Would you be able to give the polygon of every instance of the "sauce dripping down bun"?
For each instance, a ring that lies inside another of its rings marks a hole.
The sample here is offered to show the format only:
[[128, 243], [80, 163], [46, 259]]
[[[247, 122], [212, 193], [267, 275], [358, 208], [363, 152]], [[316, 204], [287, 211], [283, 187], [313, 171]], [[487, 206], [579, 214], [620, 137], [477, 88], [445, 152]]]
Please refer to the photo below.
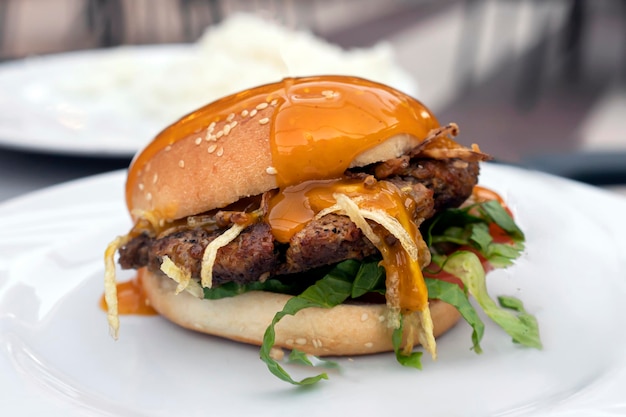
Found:
[[[189, 114], [164, 130], [133, 160], [129, 171], [126, 189], [127, 206], [131, 212], [152, 212], [158, 219], [171, 220], [226, 206], [242, 198], [311, 180], [339, 178], [347, 168], [398, 157], [424, 139], [430, 131], [438, 126], [437, 118], [422, 104], [413, 98], [387, 86], [359, 78], [343, 76], [318, 76], [302, 78], [289, 78], [226, 97]], [[454, 141], [443, 138], [430, 146], [458, 148]]]

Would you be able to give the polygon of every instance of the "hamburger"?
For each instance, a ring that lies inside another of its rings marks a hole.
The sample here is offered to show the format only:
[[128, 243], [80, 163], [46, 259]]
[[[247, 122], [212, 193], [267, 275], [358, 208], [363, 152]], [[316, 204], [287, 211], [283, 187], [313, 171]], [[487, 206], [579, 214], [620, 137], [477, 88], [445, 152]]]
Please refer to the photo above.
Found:
[[452, 123], [441, 127], [432, 112], [417, 100], [387, 86], [359, 78], [344, 76], [318, 76], [286, 79], [228, 96], [201, 108], [166, 128], [131, 161], [126, 184], [126, 201], [134, 226], [128, 233], [115, 239], [106, 250], [105, 295], [111, 332], [117, 338], [119, 323], [114, 259], [118, 253], [121, 268], [138, 270], [139, 283], [147, 304], [173, 322], [193, 330], [261, 346], [261, 356], [275, 375], [292, 383], [313, 383], [327, 374], [295, 382], [277, 362], [278, 347], [315, 356], [361, 355], [393, 350], [401, 363], [420, 368], [418, 344], [436, 358], [436, 338], [464, 318], [473, 328], [473, 349], [480, 352], [483, 323], [466, 296], [473, 295], [483, 309], [519, 343], [540, 347], [536, 323], [517, 299], [502, 297], [498, 306], [485, 294], [484, 275], [488, 268], [509, 265], [523, 250], [523, 235], [499, 196], [477, 187], [480, 162], [490, 159], [475, 144], [468, 148], [456, 142], [458, 127]]

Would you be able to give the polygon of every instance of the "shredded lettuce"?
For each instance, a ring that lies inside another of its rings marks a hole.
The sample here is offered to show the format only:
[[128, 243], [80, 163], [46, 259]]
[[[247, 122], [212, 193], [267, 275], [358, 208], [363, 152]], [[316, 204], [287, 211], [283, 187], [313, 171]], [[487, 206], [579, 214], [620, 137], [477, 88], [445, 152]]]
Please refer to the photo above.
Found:
[[324, 372], [298, 381], [293, 379], [276, 360], [269, 355], [275, 340], [275, 326], [285, 315], [294, 315], [302, 309], [313, 307], [324, 308], [331, 308], [342, 303], [350, 296], [352, 289], [352, 283], [360, 265], [358, 261], [346, 261], [339, 264], [321, 279], [306, 289], [302, 294], [290, 298], [280, 312], [276, 313], [270, 325], [265, 331], [260, 352], [260, 359], [266, 363], [270, 372], [282, 380], [295, 385], [312, 385], [323, 379], [328, 379], [328, 375]]
[[[378, 266], [378, 261], [371, 261], [363, 263], [351, 259], [340, 263], [327, 274], [301, 294], [290, 299], [281, 311], [277, 313], [264, 334], [260, 357], [267, 365], [269, 370], [280, 379], [296, 385], [309, 385], [328, 378], [327, 374], [323, 373], [297, 381], [292, 378], [281, 365], [269, 355], [275, 340], [275, 325], [286, 315], [294, 315], [302, 309], [311, 307], [326, 308], [331, 308], [340, 304], [349, 298], [354, 298], [369, 293], [384, 293], [384, 269]], [[484, 332], [484, 325], [474, 308], [463, 291], [458, 285], [431, 278], [425, 278], [430, 297], [446, 302], [456, 307], [464, 318], [471, 326], [473, 330], [472, 338], [474, 350], [478, 353], [482, 351], [479, 344]], [[393, 331], [392, 341], [398, 362], [405, 366], [421, 369], [421, 352], [403, 353], [400, 348], [403, 331], [402, 326]], [[294, 356], [299, 364], [308, 364], [304, 359], [305, 355], [300, 352]]]
[[425, 278], [428, 290], [429, 298], [439, 300], [447, 303], [455, 307], [459, 312], [463, 318], [472, 328], [472, 334], [473, 350], [478, 354], [482, 353], [482, 349], [480, 343], [484, 334], [484, 324], [463, 290], [458, 285], [437, 279], [429, 278]]
[[213, 300], [218, 299], [231, 297], [251, 291], [265, 291], [284, 294], [295, 295], [303, 291], [303, 287], [296, 282], [294, 283], [285, 283], [277, 279], [269, 279], [265, 281], [256, 281], [245, 283], [228, 282], [212, 288], [203, 288], [204, 292], [204, 298]]
[[[495, 267], [506, 267], [519, 257], [524, 248], [524, 235], [507, 211], [497, 201], [489, 201], [462, 208], [445, 210], [429, 221], [422, 228], [425, 240], [431, 250], [433, 263], [442, 270], [460, 279], [465, 287], [434, 278], [425, 277], [429, 298], [443, 301], [454, 306], [472, 329], [472, 348], [477, 354], [482, 352], [480, 342], [484, 334], [485, 326], [468, 297], [473, 296], [485, 313], [518, 343], [529, 347], [542, 348], [536, 319], [525, 311], [522, 301], [510, 296], [498, 296], [499, 305], [490, 297], [486, 289], [485, 272], [481, 258]], [[289, 374], [270, 354], [275, 341], [275, 326], [285, 315], [293, 315], [306, 308], [333, 308], [350, 298], [354, 299], [373, 293], [385, 295], [385, 272], [378, 259], [368, 259], [363, 261], [347, 260], [327, 269], [322, 278], [311, 284], [302, 285], [302, 279], [294, 282], [272, 278], [265, 281], [245, 284], [228, 283], [215, 288], [204, 288], [204, 298], [215, 299], [234, 296], [249, 291], [269, 291], [293, 295], [280, 312], [276, 314], [265, 332], [259, 356], [274, 375], [284, 381], [297, 385], [311, 385], [329, 377], [326, 372], [295, 381]], [[397, 361], [404, 366], [421, 369], [421, 351], [404, 352], [401, 346], [405, 322], [401, 319], [400, 326], [392, 332], [392, 342]], [[315, 366], [307, 354], [294, 348], [289, 357], [289, 363], [332, 368], [338, 366], [334, 362], [318, 360]], [[507, 242], [495, 242], [490, 231], [490, 224], [496, 224], [507, 236]]]
[[[293, 349], [290, 353], [288, 360], [289, 360], [289, 363], [302, 365], [309, 366], [315, 366], [315, 364], [311, 361], [310, 356], [303, 352], [297, 349]], [[313, 356], [314, 359], [319, 362], [319, 364], [325, 368], [339, 368], [339, 364], [333, 361], [322, 359], [316, 356]]]
[[376, 292], [381, 294], [385, 294], [385, 271], [378, 261], [366, 262], [362, 263], [354, 279], [351, 294], [351, 298], [357, 298], [371, 292]]
[[402, 316], [400, 319], [400, 326], [393, 331], [392, 336], [392, 343], [395, 355], [397, 362], [406, 367], [409, 367], [422, 370], [421, 359], [423, 352], [417, 351], [407, 353], [403, 351], [402, 346], [402, 342], [404, 330], [404, 319]]
[[[444, 255], [452, 252], [459, 247], [471, 247], [479, 253], [495, 268], [503, 268], [511, 265], [520, 255], [524, 248], [524, 235], [507, 211], [496, 201], [489, 201], [457, 209], [449, 209], [440, 213], [427, 223], [425, 237], [427, 243], [434, 255]], [[506, 243], [498, 243], [494, 241], [489, 228], [493, 222], [507, 234], [510, 241]]]
[[[475, 253], [468, 251], [459, 251], [448, 257], [442, 263], [443, 270], [461, 279], [468, 291], [476, 300], [486, 314], [507, 333], [512, 337], [514, 342], [527, 346], [540, 349], [542, 345], [540, 339], [538, 325], [536, 319], [525, 311], [522, 302], [513, 297], [500, 297], [501, 306], [498, 306], [494, 300], [490, 298], [486, 287], [485, 272], [479, 258]], [[513, 311], [519, 313], [514, 315]]]

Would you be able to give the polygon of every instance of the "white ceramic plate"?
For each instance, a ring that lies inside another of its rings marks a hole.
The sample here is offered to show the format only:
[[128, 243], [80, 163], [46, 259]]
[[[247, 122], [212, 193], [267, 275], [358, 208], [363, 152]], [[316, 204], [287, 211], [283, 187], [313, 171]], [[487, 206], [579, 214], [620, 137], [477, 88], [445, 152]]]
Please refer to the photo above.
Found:
[[425, 360], [422, 372], [398, 366], [392, 354], [339, 359], [340, 371], [330, 373], [330, 379], [308, 389], [297, 389], [274, 378], [258, 358], [258, 349], [183, 330], [158, 317], [123, 316], [118, 342], [109, 338], [105, 315], [96, 305], [102, 292], [102, 250], [115, 235], [125, 233], [129, 224], [122, 201], [124, 174], [120, 172], [74, 182], [0, 205], [0, 409], [12, 415], [66, 416], [71, 415], [163, 416], [228, 415], [355, 415], [370, 416], [414, 414], [433, 416], [578, 416], [626, 414], [626, 338], [622, 328], [625, 315], [626, 200], [607, 192], [549, 176], [506, 167], [486, 165], [480, 181], [505, 195], [527, 235], [527, 250], [523, 258], [510, 270], [493, 272], [488, 279], [491, 293], [517, 295], [538, 319], [545, 347], [542, 351], [517, 347], [495, 326], [487, 324], [482, 356], [470, 351], [470, 329], [462, 323], [439, 340], [439, 361]]

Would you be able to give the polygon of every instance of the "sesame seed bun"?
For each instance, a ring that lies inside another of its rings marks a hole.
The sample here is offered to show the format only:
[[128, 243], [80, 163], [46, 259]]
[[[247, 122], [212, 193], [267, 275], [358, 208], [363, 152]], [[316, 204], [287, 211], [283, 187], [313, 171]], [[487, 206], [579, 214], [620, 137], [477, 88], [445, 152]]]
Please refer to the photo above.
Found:
[[[269, 142], [270, 124], [260, 122], [272, 117], [275, 108], [270, 106], [257, 112], [254, 117], [237, 115], [229, 122], [225, 120], [216, 123], [213, 133], [223, 132], [225, 127], [235, 124], [233, 128], [227, 128], [228, 135], [221, 134], [219, 140], [206, 140], [207, 125], [198, 133], [191, 134], [167, 147], [153, 156], [143, 170], [135, 172], [133, 178], [129, 175], [128, 185], [135, 184], [130, 190], [129, 210], [157, 212], [159, 217], [168, 220], [181, 218], [226, 206], [243, 198], [260, 194], [278, 187]], [[421, 141], [409, 135], [397, 135], [370, 149], [360, 155], [351, 163], [351, 167], [357, 167], [398, 157]]]
[[[152, 273], [143, 269], [141, 282], [149, 303], [164, 317], [185, 328], [237, 341], [260, 346], [264, 333], [276, 313], [281, 311], [290, 296], [282, 294], [263, 292], [250, 292], [233, 297], [216, 300], [199, 299], [185, 292], [175, 295], [176, 284], [170, 279]], [[382, 304], [343, 304], [330, 309], [308, 308], [299, 312], [294, 316], [286, 316], [276, 326], [276, 341], [274, 346], [289, 349], [295, 348], [310, 354], [320, 356], [341, 356], [370, 354], [393, 350], [391, 339], [392, 330], [386, 322], [387, 307]], [[434, 336], [438, 337], [456, 324], [460, 317], [458, 311], [449, 304], [439, 301], [430, 301], [430, 309], [434, 326]], [[414, 340], [415, 345], [419, 344], [418, 340]]]
[[[277, 172], [272, 150], [272, 129], [279, 113], [285, 111], [283, 93], [294, 81], [285, 81], [258, 87], [214, 102], [186, 116], [163, 131], [134, 159], [129, 170], [126, 187], [127, 205], [135, 220], [137, 212], [149, 212], [158, 219], [168, 220], [177, 219], [218, 208], [222, 208], [243, 198], [260, 194], [278, 187]], [[288, 116], [289, 122], [281, 124], [280, 129], [289, 130], [294, 118], [301, 125], [302, 119], [317, 120], [320, 107], [329, 124], [338, 123], [338, 131], [347, 131], [351, 135], [379, 127], [384, 110], [378, 114], [370, 110], [381, 102], [369, 103], [360, 94], [367, 88], [386, 94], [398, 103], [400, 117], [412, 130], [387, 133], [387, 137], [376, 137], [376, 143], [370, 144], [357, 155], [351, 156], [345, 168], [365, 165], [398, 157], [421, 142], [431, 129], [438, 127], [437, 119], [421, 103], [399, 92], [369, 81], [356, 78], [327, 76], [298, 79], [298, 83], [309, 85], [321, 85], [342, 90], [342, 94], [354, 101], [347, 108], [336, 108], [343, 98], [336, 99], [332, 90], [321, 91], [329, 97], [307, 113]], [[327, 130], [326, 125], [315, 129]]]
[[225, 119], [217, 122], [207, 141], [207, 133], [209, 123], [201, 127], [199, 132], [185, 135], [183, 139], [176, 141], [157, 152], [141, 170], [130, 171], [127, 183], [128, 207], [131, 212], [135, 210], [157, 212], [159, 217], [167, 220], [181, 218], [214, 209], [224, 207], [242, 198], [263, 193], [277, 187], [275, 175], [270, 174], [272, 163], [269, 140], [270, 128], [269, 123], [263, 124], [259, 121], [271, 117], [275, 107], [258, 110], [252, 118], [249, 113], [244, 117], [239, 113], [229, 121]]

